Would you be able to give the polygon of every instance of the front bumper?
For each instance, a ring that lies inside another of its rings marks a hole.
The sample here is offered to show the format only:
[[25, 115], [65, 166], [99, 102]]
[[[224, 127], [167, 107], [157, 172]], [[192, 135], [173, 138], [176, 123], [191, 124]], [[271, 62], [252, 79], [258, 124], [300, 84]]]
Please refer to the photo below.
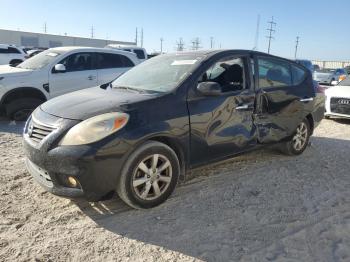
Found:
[[[26, 125], [23, 137], [23, 144], [26, 157], [26, 162], [27, 170], [40, 185], [46, 190], [54, 194], [70, 198], [83, 197], [89, 201], [98, 201], [116, 188], [117, 181], [127, 155], [127, 151], [131, 149], [127, 144], [122, 141], [117, 141], [107, 142], [89, 145], [71, 146], [59, 146], [58, 142], [69, 128], [76, 124], [76, 121], [64, 120], [57, 128], [40, 141], [37, 141], [28, 134], [28, 124]], [[78, 186], [74, 187], [68, 183], [68, 177], [72, 177], [78, 181]], [[50, 116], [49, 120], [56, 117]]]
[[350, 104], [340, 104], [339, 105], [338, 100], [350, 100], [350, 98], [342, 97], [332, 96], [328, 95], [326, 99], [326, 109], [325, 116], [331, 117], [342, 118], [350, 118]]

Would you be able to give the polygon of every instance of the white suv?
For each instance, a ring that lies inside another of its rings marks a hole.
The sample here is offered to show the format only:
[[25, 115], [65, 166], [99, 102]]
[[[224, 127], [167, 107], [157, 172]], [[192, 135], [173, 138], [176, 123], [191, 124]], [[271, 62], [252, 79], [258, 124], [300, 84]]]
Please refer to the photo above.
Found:
[[114, 44], [110, 44], [105, 47], [108, 48], [109, 48], [121, 50], [130, 52], [135, 53], [138, 59], [142, 62], [146, 60], [147, 60], [148, 56], [145, 48], [134, 46], [124, 45]]
[[0, 44], [0, 65], [9, 64], [18, 64], [22, 62], [26, 59], [27, 55], [26, 54], [22, 49], [15, 46], [11, 45]]
[[107, 84], [138, 63], [140, 63], [133, 53], [117, 50], [101, 48], [79, 47], [60, 47], [47, 50], [27, 60], [15, 67], [7, 66], [0, 66], [0, 109], [9, 117], [15, 120], [25, 120], [32, 110], [45, 101], [51, 98], [67, 93], [86, 88], [100, 85]]

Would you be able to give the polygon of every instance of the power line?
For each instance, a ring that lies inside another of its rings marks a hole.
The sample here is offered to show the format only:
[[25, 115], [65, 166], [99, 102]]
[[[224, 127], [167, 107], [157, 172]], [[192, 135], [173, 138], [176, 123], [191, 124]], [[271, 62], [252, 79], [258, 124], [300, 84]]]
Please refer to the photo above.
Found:
[[273, 15], [271, 21], [268, 21], [268, 24], [271, 26], [266, 30], [270, 33], [268, 34], [270, 35], [266, 36], [269, 40], [268, 47], [268, 53], [270, 53], [271, 45], [271, 40], [274, 39], [276, 39], [271, 35], [273, 34], [277, 31], [273, 28], [276, 28], [277, 23], [275, 21], [274, 23], [274, 18]]
[[298, 35], [296, 38], [295, 54], [295, 60], [297, 58], [297, 54], [299, 42], [300, 37]]

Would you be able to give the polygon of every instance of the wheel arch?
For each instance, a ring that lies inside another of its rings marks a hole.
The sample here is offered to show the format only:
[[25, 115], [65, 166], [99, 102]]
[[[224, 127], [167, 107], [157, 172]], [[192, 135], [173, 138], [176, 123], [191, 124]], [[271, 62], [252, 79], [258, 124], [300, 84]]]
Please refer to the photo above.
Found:
[[0, 101], [1, 106], [2, 105], [5, 105], [12, 101], [16, 99], [28, 97], [33, 98], [37, 98], [43, 101], [43, 102], [47, 101], [47, 98], [44, 93], [40, 90], [36, 88], [32, 87], [21, 87], [10, 90], [6, 93], [5, 94]]
[[163, 135], [157, 135], [147, 139], [146, 141], [156, 141], [164, 144], [170, 147], [174, 151], [178, 158], [180, 165], [181, 173], [179, 178], [184, 179], [185, 177], [186, 172], [187, 168], [187, 163], [186, 158], [187, 160], [187, 155], [184, 149], [181, 145], [177, 138], [175, 138]]
[[313, 134], [314, 130], [314, 120], [312, 115], [311, 113], [307, 115], [306, 118], [308, 120], [310, 127], [311, 131], [311, 135]]

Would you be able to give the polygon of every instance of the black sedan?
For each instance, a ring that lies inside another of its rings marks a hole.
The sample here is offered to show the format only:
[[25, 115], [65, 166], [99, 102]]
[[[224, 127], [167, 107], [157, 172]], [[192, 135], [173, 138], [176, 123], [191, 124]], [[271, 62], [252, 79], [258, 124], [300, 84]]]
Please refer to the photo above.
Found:
[[291, 155], [301, 154], [307, 146], [310, 135], [324, 116], [324, 98], [319, 99], [311, 73], [305, 68], [292, 61], [258, 52], [241, 50], [220, 50], [220, 51], [186, 52], [157, 56], [133, 68], [110, 84], [83, 90], [52, 99], [35, 110], [27, 122], [24, 131], [24, 142], [27, 169], [45, 189], [60, 196], [73, 197], [83, 196], [90, 201], [97, 201], [116, 192], [126, 203], [135, 208], [151, 208], [164, 202], [174, 190], [180, 176], [185, 176], [187, 170], [197, 166], [225, 159], [260, 146], [279, 143], [283, 151]]

